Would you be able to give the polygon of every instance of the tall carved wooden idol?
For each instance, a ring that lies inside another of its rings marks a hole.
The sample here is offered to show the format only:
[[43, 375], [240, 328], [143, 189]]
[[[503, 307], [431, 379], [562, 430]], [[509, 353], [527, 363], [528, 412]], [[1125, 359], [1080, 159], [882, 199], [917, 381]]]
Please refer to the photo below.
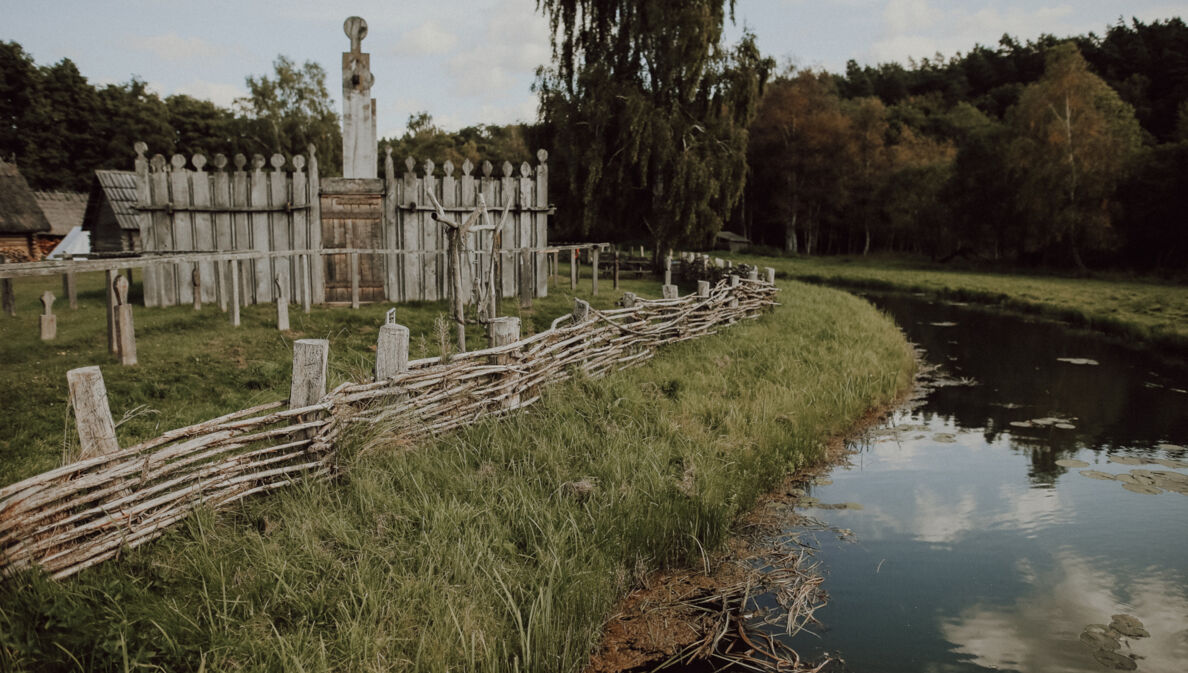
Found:
[[378, 170], [378, 153], [375, 108], [375, 100], [369, 95], [375, 78], [370, 70], [370, 54], [361, 52], [361, 43], [368, 31], [367, 22], [360, 17], [353, 16], [344, 21], [344, 31], [350, 40], [350, 52], [342, 53], [343, 83], [343, 118], [344, 178], [376, 178]]

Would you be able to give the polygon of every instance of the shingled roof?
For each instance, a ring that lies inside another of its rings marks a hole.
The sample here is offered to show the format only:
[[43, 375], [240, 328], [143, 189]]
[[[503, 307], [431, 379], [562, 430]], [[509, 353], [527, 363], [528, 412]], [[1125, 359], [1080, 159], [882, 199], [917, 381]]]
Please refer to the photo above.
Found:
[[27, 183], [15, 166], [0, 159], [0, 233], [9, 234], [29, 234], [47, 232], [52, 228], [37, 203]]
[[39, 206], [51, 226], [50, 234], [56, 236], [66, 236], [73, 228], [82, 224], [85, 214], [88, 197], [86, 193], [55, 191], [38, 191], [33, 193]]
[[[135, 173], [130, 171], [96, 170], [91, 196], [104, 196], [108, 201], [122, 230], [140, 231], [135, 207], [138, 202], [136, 179]], [[91, 230], [98, 215], [102, 202], [102, 198], [91, 198], [87, 204], [83, 228]]]

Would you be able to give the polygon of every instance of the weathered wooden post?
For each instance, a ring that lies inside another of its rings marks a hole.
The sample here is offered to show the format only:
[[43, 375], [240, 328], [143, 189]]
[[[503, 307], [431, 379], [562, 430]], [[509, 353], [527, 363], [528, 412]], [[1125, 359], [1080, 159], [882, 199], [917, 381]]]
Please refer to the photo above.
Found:
[[[520, 336], [520, 317], [508, 317], [493, 318], [488, 324], [488, 337], [492, 348], [506, 345], [519, 340]], [[508, 355], [496, 355], [493, 360], [497, 364], [507, 364], [512, 360]]]
[[290, 394], [290, 408], [300, 408], [316, 404], [325, 396], [327, 387], [327, 367], [329, 344], [327, 339], [301, 339], [294, 342], [291, 389]]
[[759, 275], [757, 267], [752, 267], [748, 274], [748, 280], [755, 281], [759, 281]]
[[520, 255], [519, 290], [520, 307], [524, 309], [531, 309], [533, 304], [534, 287], [533, 282], [533, 268], [534, 264], [532, 251], [527, 249], [523, 249]]
[[620, 268], [620, 254], [617, 248], [614, 250], [613, 269], [613, 290], [619, 290]]
[[74, 272], [69, 272], [62, 275], [63, 283], [63, 291], [67, 298], [70, 309], [74, 310], [78, 309], [77, 298], [76, 278]]
[[281, 283], [281, 276], [278, 276], [274, 282], [276, 289], [276, 294], [277, 324], [278, 331], [288, 331], [290, 327], [288, 311], [288, 292], [287, 283]]
[[672, 285], [672, 257], [670, 252], [664, 259], [664, 285]]
[[350, 261], [351, 289], [351, 309], [358, 309], [360, 305], [359, 296], [359, 258], [357, 252], [352, 252], [349, 257]]
[[679, 291], [677, 285], [667, 284], [662, 287], [662, 295], [664, 299], [677, 299], [679, 296]]
[[232, 259], [228, 261], [230, 268], [230, 291], [231, 295], [230, 300], [231, 324], [236, 327], [240, 326], [240, 268], [238, 259]]
[[586, 322], [589, 318], [591, 308], [589, 303], [580, 299], [575, 299], [575, 306], [572, 313], [574, 324], [580, 324]]
[[701, 298], [708, 298], [710, 294], [710, 282], [703, 280], [698, 280], [698, 296]]
[[636, 305], [637, 297], [634, 293], [630, 292], [625, 292], [621, 300], [622, 306], [625, 308], [634, 308]]
[[130, 366], [138, 364], [138, 360], [134, 330], [132, 307], [128, 301], [129, 283], [125, 276], [118, 276], [115, 281], [115, 292], [117, 305], [116, 316], [116, 325], [118, 349], [121, 365]]
[[3, 312], [11, 317], [15, 317], [15, 298], [11, 278], [0, 279], [0, 303], [2, 303]]
[[[571, 290], [576, 291], [578, 284], [578, 279], [579, 253], [577, 248], [573, 248], [572, 253], [570, 267]], [[11, 287], [8, 291], [11, 292]]]
[[302, 305], [303, 313], [307, 314], [311, 313], [311, 297], [312, 291], [310, 280], [310, 255], [307, 254], [297, 255], [299, 274], [299, 284], [302, 297]]
[[99, 366], [90, 366], [67, 371], [67, 376], [70, 399], [74, 414], [80, 442], [79, 459], [86, 459], [118, 451], [119, 448], [115, 433], [115, 427], [109, 407], [106, 389]]
[[105, 271], [105, 285], [106, 313], [108, 333], [108, 343], [109, 353], [118, 355], [117, 325], [116, 318], [116, 301], [114, 285], [118, 272], [112, 268]]
[[737, 297], [737, 291], [740, 285], [741, 280], [739, 276], [734, 274], [729, 274], [729, 286], [732, 290], [730, 299], [728, 304], [729, 308], [737, 308], [739, 304], [739, 301]]
[[714, 265], [718, 268], [725, 268], [725, 261], [721, 258], [714, 258]]
[[765, 267], [766, 275], [768, 284], [774, 285], [775, 283], [776, 270], [771, 267]]
[[52, 305], [55, 299], [54, 295], [50, 291], [45, 291], [40, 299], [43, 305], [43, 313], [40, 317], [40, 336], [41, 340], [46, 341], [53, 340], [56, 336], [56, 317], [52, 312]]
[[385, 324], [380, 327], [377, 345], [376, 370], [375, 376], [377, 381], [382, 381], [393, 377], [408, 370], [410, 329], [405, 326], [395, 323], [395, 309], [390, 309], [387, 313]]
[[551, 254], [552, 266], [552, 285], [555, 287], [559, 286], [559, 252], [554, 250]]
[[192, 273], [193, 299], [193, 309], [200, 312], [202, 304], [201, 294], [202, 286], [202, 282], [200, 270], [200, 265], [195, 264]]
[[594, 246], [591, 250], [592, 280], [592, 295], [597, 296], [598, 292], [598, 284], [599, 262], [600, 249]]

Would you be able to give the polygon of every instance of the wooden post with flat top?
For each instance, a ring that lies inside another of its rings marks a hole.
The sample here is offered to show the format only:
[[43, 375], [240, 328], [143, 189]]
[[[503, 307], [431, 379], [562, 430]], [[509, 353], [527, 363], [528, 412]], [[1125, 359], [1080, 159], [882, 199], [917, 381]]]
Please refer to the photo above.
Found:
[[117, 305], [116, 310], [116, 326], [118, 349], [118, 353], [122, 365], [129, 366], [138, 364], [138, 358], [134, 331], [132, 307], [128, 301], [129, 282], [123, 275], [116, 278], [114, 287]]
[[40, 317], [40, 336], [41, 340], [46, 341], [53, 340], [56, 336], [56, 317], [52, 312], [52, 305], [55, 299], [54, 295], [50, 291], [45, 291], [40, 299], [43, 305], [43, 313]]
[[376, 370], [375, 376], [377, 381], [382, 381], [393, 377], [408, 370], [408, 357], [410, 331], [408, 327], [395, 323], [395, 309], [389, 309], [387, 316], [387, 322], [380, 327], [377, 345]]
[[67, 376], [71, 404], [73, 409], [80, 442], [80, 459], [86, 459], [115, 452], [119, 449], [104, 382], [98, 365], [69, 370]]
[[290, 395], [290, 408], [295, 409], [317, 404], [326, 393], [327, 381], [327, 366], [329, 346], [328, 339], [301, 339], [294, 342], [292, 377]]

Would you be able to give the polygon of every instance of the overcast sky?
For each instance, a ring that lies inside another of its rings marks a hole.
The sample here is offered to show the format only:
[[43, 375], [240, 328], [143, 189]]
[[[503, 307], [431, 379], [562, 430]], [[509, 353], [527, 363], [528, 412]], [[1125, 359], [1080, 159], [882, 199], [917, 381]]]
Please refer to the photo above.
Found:
[[[536, 67], [549, 59], [547, 24], [535, 11], [535, 0], [418, 1], [368, 0], [339, 3], [326, 0], [201, 0], [78, 0], [0, 0], [0, 40], [17, 41], [42, 65], [70, 57], [93, 83], [123, 82], [136, 74], [161, 94], [185, 93], [227, 105], [244, 92], [245, 75], [271, 73], [271, 62], [279, 53], [299, 61], [313, 60], [327, 69], [330, 92], [338, 101], [341, 88], [341, 53], [350, 47], [341, 25], [350, 14], [362, 16], [370, 26], [363, 50], [371, 54], [381, 136], [401, 135], [410, 113], [428, 110], [440, 126], [452, 129], [476, 123], [503, 123], [536, 118], [536, 100], [530, 89]], [[737, 0], [735, 38], [744, 25], [757, 35], [761, 49], [782, 62], [841, 71], [848, 59], [871, 63], [966, 51], [976, 43], [993, 45], [1004, 32], [1025, 40], [1047, 32], [1060, 36], [1102, 31], [1120, 18], [1164, 19], [1188, 14], [1188, 0]]]

